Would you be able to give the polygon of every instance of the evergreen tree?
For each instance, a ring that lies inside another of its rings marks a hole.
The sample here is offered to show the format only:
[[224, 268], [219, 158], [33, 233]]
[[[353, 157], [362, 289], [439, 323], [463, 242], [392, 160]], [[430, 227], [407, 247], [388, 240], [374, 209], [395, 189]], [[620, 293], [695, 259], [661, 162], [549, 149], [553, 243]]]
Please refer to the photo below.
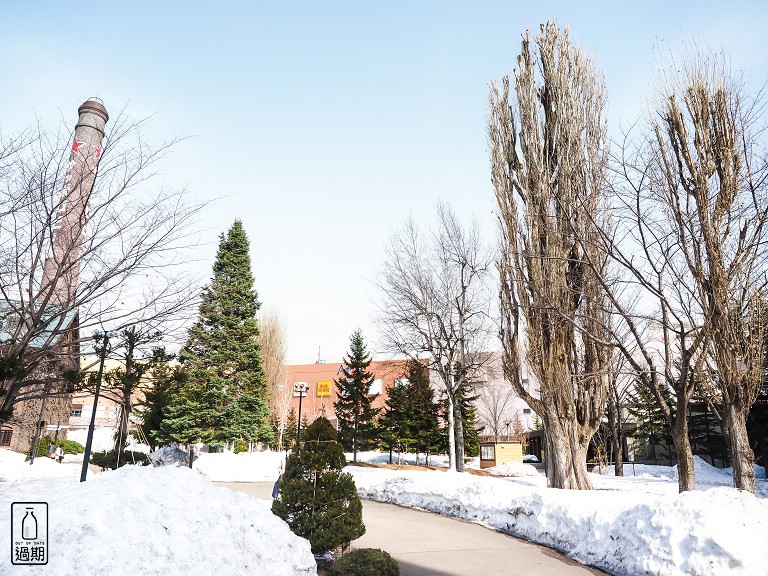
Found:
[[[456, 402], [460, 409], [462, 421], [462, 429], [464, 445], [464, 452], [466, 457], [475, 457], [479, 455], [479, 433], [481, 429], [477, 423], [477, 413], [474, 403], [479, 396], [475, 393], [470, 382], [465, 380], [456, 392]], [[448, 409], [447, 400], [444, 396], [441, 405], [441, 416], [447, 424], [447, 412]]]
[[379, 443], [381, 447], [389, 452], [389, 462], [392, 463], [392, 452], [396, 447], [400, 451], [408, 451], [409, 447], [415, 443], [415, 423], [413, 419], [415, 412], [410, 395], [411, 390], [410, 383], [403, 379], [397, 379], [393, 385], [386, 388], [387, 396], [384, 409], [377, 423]]
[[[636, 437], [646, 439], [648, 446], [648, 458], [655, 461], [657, 457], [655, 447], [659, 444], [664, 444], [671, 453], [672, 437], [671, 430], [664, 414], [658, 406], [658, 403], [650, 390], [638, 382], [628, 395], [627, 408], [629, 414], [633, 416], [637, 422]], [[666, 404], [671, 407], [675, 406], [671, 390], [665, 387], [664, 391]]]
[[348, 355], [345, 359], [341, 377], [335, 381], [338, 400], [333, 404], [338, 421], [340, 441], [346, 450], [353, 452], [353, 461], [356, 461], [357, 452], [360, 448], [369, 447], [375, 433], [375, 426], [374, 421], [379, 410], [372, 407], [371, 402], [376, 396], [369, 395], [370, 387], [374, 379], [373, 373], [368, 370], [371, 363], [371, 358], [368, 354], [361, 331], [357, 329], [350, 338], [350, 349]]
[[281, 449], [290, 449], [294, 448], [297, 433], [298, 421], [297, 414], [295, 408], [291, 407], [287, 415], [285, 432], [283, 437], [284, 445]]
[[260, 305], [253, 287], [248, 240], [241, 221], [237, 219], [228, 232], [221, 235], [211, 283], [203, 291], [198, 320], [189, 331], [188, 338], [179, 355], [186, 374], [185, 384], [171, 400], [166, 410], [167, 416], [164, 423], [169, 436], [180, 442], [200, 441], [215, 447], [232, 443], [241, 438], [250, 442], [269, 441], [273, 438], [268, 419], [267, 397], [268, 393], [258, 339], [259, 331], [256, 316]]
[[338, 545], [346, 548], [351, 541], [363, 535], [366, 531], [362, 521], [362, 507], [352, 475], [341, 471], [346, 464], [342, 446], [339, 442], [337, 433], [327, 418], [319, 417], [302, 434], [301, 449], [293, 452], [287, 460], [285, 473], [280, 484], [278, 499], [273, 501], [272, 511], [287, 523], [294, 533], [310, 541], [312, 552], [316, 554], [335, 549]]
[[442, 446], [441, 442], [444, 437], [439, 424], [439, 406], [434, 397], [434, 391], [430, 384], [428, 369], [420, 362], [412, 359], [407, 362], [407, 374], [409, 394], [411, 401], [411, 430], [417, 455], [423, 452], [426, 456], [425, 464], [429, 465], [429, 457], [432, 453], [441, 451]]

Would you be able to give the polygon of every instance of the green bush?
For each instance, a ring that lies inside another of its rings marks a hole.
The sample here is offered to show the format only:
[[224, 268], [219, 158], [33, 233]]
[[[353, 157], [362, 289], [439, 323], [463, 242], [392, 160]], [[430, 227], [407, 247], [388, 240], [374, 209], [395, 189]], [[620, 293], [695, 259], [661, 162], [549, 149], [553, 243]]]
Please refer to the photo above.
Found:
[[236, 443], [236, 444], [234, 448], [234, 453], [236, 454], [246, 452], [248, 451], [248, 445], [246, 441], [242, 439], [239, 439]]
[[[114, 450], [91, 453], [90, 463], [99, 466], [103, 470], [117, 468], [117, 456]], [[130, 451], [125, 450], [119, 464], [121, 467], [127, 464], [146, 465], [152, 464], [148, 455], [142, 452]]]
[[[66, 454], [79, 454], [84, 452], [84, 447], [76, 441], [64, 439], [58, 439], [56, 442], [56, 446], [62, 446], [63, 452]], [[49, 454], [49, 450], [54, 440], [48, 435], [39, 438], [36, 454], [36, 457], [47, 457]]]
[[386, 552], [380, 549], [365, 548], [355, 550], [344, 555], [333, 564], [328, 576], [399, 576], [400, 572], [399, 567], [395, 560]]
[[309, 540], [312, 552], [316, 554], [335, 549], [339, 546], [345, 547], [366, 532], [362, 519], [362, 507], [352, 475], [341, 471], [346, 464], [342, 446], [338, 441], [337, 432], [326, 418], [319, 417], [301, 435], [301, 446], [287, 460], [285, 472], [280, 483], [278, 499], [273, 500], [272, 512], [287, 522], [294, 533]]

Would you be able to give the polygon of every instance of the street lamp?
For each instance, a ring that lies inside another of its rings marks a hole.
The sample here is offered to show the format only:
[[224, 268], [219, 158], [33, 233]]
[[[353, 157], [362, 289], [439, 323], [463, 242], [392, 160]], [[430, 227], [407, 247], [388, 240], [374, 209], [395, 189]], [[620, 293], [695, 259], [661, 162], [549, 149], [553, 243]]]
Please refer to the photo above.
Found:
[[294, 396], [298, 395], [299, 399], [299, 408], [297, 430], [297, 439], [296, 443], [297, 453], [300, 452], [300, 444], [301, 422], [301, 412], [302, 398], [305, 396], [309, 389], [309, 387], [306, 382], [295, 382], [293, 385]]
[[94, 431], [96, 414], [103, 372], [104, 364], [110, 338], [116, 338], [119, 333], [112, 331], [108, 331], [103, 334], [103, 346], [101, 353], [99, 369], [97, 379], [91, 418], [88, 430], [87, 439], [84, 455], [83, 465], [81, 472], [80, 482], [86, 481]]
[[512, 422], [511, 420], [506, 420], [505, 423], [507, 430], [507, 440], [509, 443], [510, 439], [510, 426]]

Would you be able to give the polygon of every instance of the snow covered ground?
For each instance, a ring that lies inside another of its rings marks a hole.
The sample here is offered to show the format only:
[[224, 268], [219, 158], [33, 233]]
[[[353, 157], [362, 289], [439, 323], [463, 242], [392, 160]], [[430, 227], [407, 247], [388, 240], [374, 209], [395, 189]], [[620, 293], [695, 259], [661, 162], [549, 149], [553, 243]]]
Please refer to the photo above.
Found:
[[[49, 563], [45, 566], [12, 566], [8, 545], [0, 553], [0, 574], [38, 574], [65, 576], [80, 574], [94, 576], [142, 574], [146, 575], [243, 574], [263, 576], [316, 575], [316, 564], [307, 541], [292, 534], [287, 525], [256, 499], [215, 486], [201, 474], [183, 467], [127, 467], [90, 477], [87, 482], [81, 483], [72, 478], [41, 478], [23, 481], [0, 482], [0, 508], [8, 511], [12, 502], [47, 501], [49, 513]], [[17, 467], [17, 459], [0, 449], [0, 473]], [[4, 542], [11, 531], [9, 514], [1, 514], [0, 532]], [[37, 460], [34, 466], [38, 474], [55, 469], [48, 466], [38, 468]]]
[[[495, 478], [435, 471], [395, 470], [347, 467], [355, 478], [361, 497], [422, 509], [474, 522], [562, 550], [575, 559], [622, 575], [705, 576], [735, 575], [764, 576], [768, 571], [768, 500], [730, 488], [731, 475], [696, 459], [697, 491], [678, 495], [675, 471], [668, 467], [645, 467], [638, 476], [625, 478], [593, 474], [596, 491], [571, 491], [548, 489], [543, 475], [508, 478]], [[758, 481], [758, 493], [768, 495], [765, 478]]]
[[[527, 464], [506, 464], [487, 470], [493, 477], [425, 470], [398, 470], [349, 466], [362, 497], [455, 516], [559, 549], [576, 559], [622, 575], [765, 576], [768, 572], [768, 482], [763, 468], [756, 468], [758, 498], [731, 488], [731, 472], [715, 468], [696, 458], [697, 491], [678, 495], [675, 467], [625, 465], [625, 478], [616, 478], [610, 468], [591, 476], [597, 490], [585, 492], [548, 489], [545, 476]], [[307, 542], [293, 536], [262, 502], [212, 486], [209, 481], [274, 481], [282, 452], [201, 454], [194, 462], [194, 470], [186, 469], [186, 453], [167, 449], [159, 454], [169, 466], [154, 469], [130, 467], [97, 475], [89, 472], [89, 482], [79, 484], [79, 461], [60, 465], [43, 457], [30, 467], [23, 455], [0, 449], [0, 507], [19, 500], [48, 500], [51, 514], [51, 562], [46, 569], [31, 566], [28, 573], [15, 566], [13, 574], [122, 574], [195, 574], [215, 562], [220, 574], [314, 574], [314, 565]], [[388, 463], [388, 454], [358, 453], [358, 461]], [[8, 555], [0, 552], [0, 574], [8, 573]], [[8, 534], [8, 518], [0, 515], [0, 533]], [[415, 456], [409, 455], [400, 462], [415, 464]]]

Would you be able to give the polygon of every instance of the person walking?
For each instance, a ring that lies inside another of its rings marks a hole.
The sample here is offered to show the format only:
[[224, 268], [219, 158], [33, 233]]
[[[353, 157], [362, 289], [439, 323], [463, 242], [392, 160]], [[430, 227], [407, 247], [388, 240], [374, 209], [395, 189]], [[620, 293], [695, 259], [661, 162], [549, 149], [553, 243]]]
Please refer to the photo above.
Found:
[[63, 449], [61, 445], [59, 445], [56, 450], [56, 459], [59, 464], [61, 464], [63, 460], [64, 454], [64, 453]]
[[278, 467], [278, 478], [273, 487], [272, 498], [275, 499], [278, 497], [279, 490], [279, 486], [283, 475], [285, 471], [287, 457], [291, 454], [289, 449], [281, 458]]

